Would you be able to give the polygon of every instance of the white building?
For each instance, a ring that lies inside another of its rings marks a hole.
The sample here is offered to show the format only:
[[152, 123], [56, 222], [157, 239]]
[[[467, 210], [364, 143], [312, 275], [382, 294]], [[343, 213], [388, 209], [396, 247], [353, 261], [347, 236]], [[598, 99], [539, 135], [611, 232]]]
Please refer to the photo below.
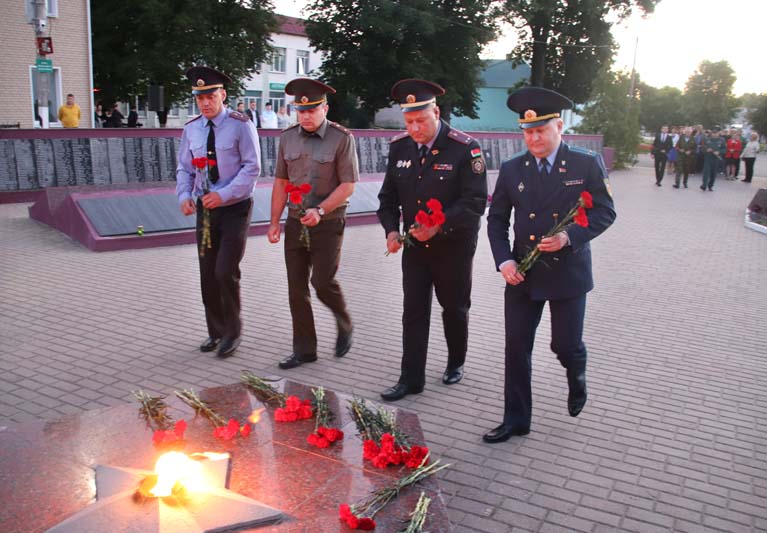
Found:
[[[284, 90], [287, 83], [298, 77], [318, 77], [318, 72], [322, 62], [322, 55], [310, 47], [309, 40], [304, 27], [303, 20], [298, 18], [276, 15], [280, 26], [278, 31], [270, 36], [270, 43], [273, 48], [271, 62], [257, 65], [255, 74], [244, 82], [245, 90], [244, 95], [229, 95], [229, 105], [235, 109], [238, 102], [243, 102], [247, 110], [251, 101], [256, 100], [259, 113], [263, 112], [266, 102], [272, 102], [273, 110], [276, 113], [281, 105], [286, 105], [294, 122], [296, 113], [291, 109], [292, 97], [285, 94]], [[200, 113], [193, 99], [185, 106], [175, 105], [169, 112], [167, 127], [181, 127], [189, 118]], [[159, 125], [154, 111], [147, 113], [143, 105], [143, 98], [138, 101], [140, 121], [147, 127], [155, 127]], [[127, 110], [123, 113], [127, 116]]]

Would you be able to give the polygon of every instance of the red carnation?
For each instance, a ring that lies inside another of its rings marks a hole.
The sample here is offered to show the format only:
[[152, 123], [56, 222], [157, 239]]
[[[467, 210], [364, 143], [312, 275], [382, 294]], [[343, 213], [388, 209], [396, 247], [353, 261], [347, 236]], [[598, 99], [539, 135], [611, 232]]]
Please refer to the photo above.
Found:
[[187, 427], [187, 424], [184, 419], [177, 421], [174, 426], [174, 430], [173, 431], [175, 434], [179, 439], [183, 439], [184, 437], [185, 431]]
[[430, 216], [426, 212], [419, 210], [415, 217], [415, 222], [420, 225], [425, 227], [429, 227], [431, 222]]
[[368, 460], [372, 460], [374, 458], [380, 453], [380, 449], [378, 445], [372, 440], [366, 440], [363, 444], [363, 457]]
[[440, 212], [442, 211], [442, 205], [440, 201], [436, 199], [433, 198], [429, 200], [426, 203], [427, 208], [433, 213]]
[[310, 192], [312, 187], [309, 183], [304, 183], [298, 187], [298, 189], [302, 194], [306, 194]]
[[303, 199], [303, 197], [301, 193], [297, 191], [296, 191], [289, 193], [289, 201], [290, 203], [298, 205], [302, 203]]
[[367, 531], [371, 531], [375, 530], [376, 526], [375, 521], [371, 518], [364, 517], [358, 519], [358, 523], [356, 529], [361, 530]]
[[195, 168], [202, 169], [207, 165], [208, 161], [209, 160], [205, 157], [200, 157], [196, 158], [192, 158], [192, 164]]
[[430, 217], [430, 226], [438, 226], [444, 224], [446, 219], [445, 214], [441, 211], [435, 211]]
[[583, 207], [577, 207], [577, 213], [573, 219], [576, 224], [583, 227], [588, 227], [588, 220], [586, 212]]
[[241, 427], [240, 430], [240, 434], [244, 437], [245, 437], [249, 436], [252, 430], [252, 426], [251, 425], [246, 423], [246, 424]]
[[583, 207], [589, 209], [593, 207], [593, 198], [591, 194], [587, 191], [582, 191], [580, 195], [580, 197], [582, 201]]

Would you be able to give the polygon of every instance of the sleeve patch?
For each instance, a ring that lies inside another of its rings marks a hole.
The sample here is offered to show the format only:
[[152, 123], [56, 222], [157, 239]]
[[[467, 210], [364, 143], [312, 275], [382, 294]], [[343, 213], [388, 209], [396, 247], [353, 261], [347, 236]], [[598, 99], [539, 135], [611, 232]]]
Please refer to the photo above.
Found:
[[472, 172], [476, 174], [482, 174], [485, 170], [485, 164], [483, 158], [479, 157], [481, 158], [473, 159], [471, 163]]

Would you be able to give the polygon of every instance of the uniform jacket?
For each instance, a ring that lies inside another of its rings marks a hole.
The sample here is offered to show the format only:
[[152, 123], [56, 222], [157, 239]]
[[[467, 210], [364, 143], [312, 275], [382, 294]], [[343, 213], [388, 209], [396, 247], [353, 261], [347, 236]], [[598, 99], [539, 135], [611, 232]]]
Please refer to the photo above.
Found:
[[665, 142], [661, 140], [662, 134], [658, 133], [655, 138], [653, 142], [652, 149], [652, 154], [657, 157], [660, 156], [665, 158], [673, 146], [673, 142], [672, 135], [669, 133], [666, 134]]
[[[689, 136], [681, 135], [676, 145], [676, 148], [678, 152], [680, 157], [690, 158], [691, 159], [695, 157], [697, 148], [697, 144], [695, 138], [691, 135]], [[688, 154], [684, 153], [687, 151], [691, 152]]]
[[472, 254], [475, 249], [478, 231], [487, 200], [487, 182], [485, 164], [479, 142], [442, 121], [440, 130], [431, 148], [427, 153], [423, 167], [419, 168], [417, 143], [406, 133], [393, 138], [390, 145], [386, 174], [378, 196], [380, 204], [377, 214], [387, 235], [392, 231], [400, 231], [400, 218], [402, 218], [404, 231], [411, 227], [419, 210], [427, 211], [426, 202], [433, 198], [441, 201], [446, 219], [440, 232], [426, 243], [416, 242], [415, 246], [449, 246], [455, 248], [465, 245]]
[[[258, 136], [255, 126], [245, 115], [225, 107], [219, 115], [214, 118], [216, 155], [219, 180], [210, 187], [211, 192], [217, 192], [221, 197], [223, 205], [230, 205], [246, 199], [252, 195], [257, 178], [260, 173], [260, 152]], [[176, 192], [180, 203], [201, 194], [201, 176], [192, 165], [192, 158], [207, 157], [208, 121], [202, 114], [187, 123], [184, 127], [178, 153], [177, 180]]]
[[[557, 154], [556, 160], [545, 183], [540, 175], [535, 157], [527, 151], [504, 163], [501, 168], [488, 215], [488, 235], [496, 266], [512, 259], [519, 263], [527, 253], [557, 223], [557, 217], [564, 217], [577, 202], [582, 191], [589, 191], [593, 198], [593, 208], [587, 210], [588, 228], [572, 224], [566, 228], [571, 243], [555, 253], [544, 253], [525, 275], [525, 281], [510, 289], [525, 291], [533, 300], [565, 299], [584, 294], [593, 288], [590, 246], [589, 242], [612, 224], [616, 216], [606, 171], [600, 156], [593, 152], [570, 147], [562, 141]], [[509, 229], [512, 212], [514, 217], [513, 230], [513, 248], [510, 241]]]

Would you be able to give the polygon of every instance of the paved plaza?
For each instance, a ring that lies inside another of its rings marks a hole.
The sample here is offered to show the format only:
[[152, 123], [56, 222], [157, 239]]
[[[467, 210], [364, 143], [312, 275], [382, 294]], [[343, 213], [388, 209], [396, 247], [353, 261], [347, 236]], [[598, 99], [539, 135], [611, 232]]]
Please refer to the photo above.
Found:
[[[593, 243], [595, 290], [589, 294], [585, 333], [589, 354], [589, 401], [578, 419], [567, 416], [565, 373], [550, 350], [550, 324], [545, 312], [534, 351], [533, 393], [534, 411], [532, 433], [502, 444], [484, 445], [480, 436], [501, 421], [503, 389], [503, 281], [495, 271], [483, 224], [476, 258], [466, 377], [458, 386], [444, 386], [440, 380], [447, 356], [438, 304], [433, 311], [426, 391], [397, 403], [419, 414], [430, 449], [452, 465], [440, 478], [455, 532], [555, 531], [767, 531], [767, 236], [744, 228], [744, 209], [759, 187], [767, 188], [767, 167], [759, 161], [753, 184], [718, 179], [714, 192], [701, 192], [699, 175], [690, 177], [690, 189], [674, 190], [668, 177], [661, 188], [655, 187], [653, 169], [645, 160], [632, 170], [612, 172], [611, 181], [618, 217], [615, 225]], [[335, 321], [315, 298], [320, 343], [319, 362], [281, 372], [275, 364], [290, 352], [291, 330], [282, 245], [270, 245], [264, 236], [250, 237], [242, 267], [244, 340], [235, 357], [222, 361], [196, 350], [205, 333], [194, 245], [94, 254], [53, 229], [28, 219], [27, 204], [0, 205], [0, 432], [8, 423], [45, 419], [131, 402], [132, 389], [167, 394], [184, 387], [203, 388], [236, 382], [243, 368], [378, 400], [378, 392], [397, 381], [400, 365], [402, 292], [399, 256], [384, 257], [384, 233], [378, 225], [348, 227], [339, 277], [355, 322], [355, 345], [344, 359], [332, 358]]]

